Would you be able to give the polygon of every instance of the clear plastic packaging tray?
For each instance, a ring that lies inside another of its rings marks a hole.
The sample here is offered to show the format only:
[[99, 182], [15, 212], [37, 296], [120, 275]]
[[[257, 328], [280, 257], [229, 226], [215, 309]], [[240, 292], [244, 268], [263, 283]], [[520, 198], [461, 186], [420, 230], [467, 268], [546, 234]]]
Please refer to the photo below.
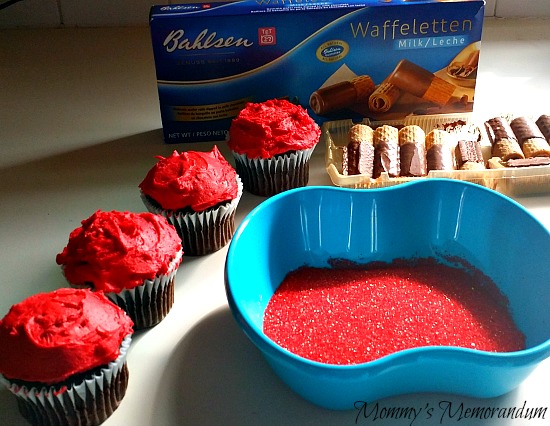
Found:
[[[497, 191], [507, 195], [517, 195], [543, 193], [550, 192], [550, 166], [535, 166], [519, 168], [501, 168], [478, 170], [453, 170], [449, 171], [431, 170], [426, 177], [397, 177], [393, 178], [384, 173], [379, 178], [375, 179], [365, 175], [342, 175], [342, 162], [343, 148], [348, 142], [348, 131], [354, 123], [351, 119], [325, 122], [322, 126], [321, 140], [326, 144], [326, 170], [334, 185], [348, 188], [367, 189], [387, 187], [415, 180], [431, 178], [442, 178], [457, 179], [478, 184]], [[366, 119], [361, 122], [375, 127], [382, 124], [398, 126], [418, 125], [427, 133], [438, 126], [462, 120], [469, 124], [478, 125], [481, 136], [482, 152], [486, 162], [491, 156], [491, 146], [484, 127], [479, 125], [470, 112], [463, 114], [447, 114], [416, 116], [410, 116], [400, 121], [389, 121], [377, 122]]]

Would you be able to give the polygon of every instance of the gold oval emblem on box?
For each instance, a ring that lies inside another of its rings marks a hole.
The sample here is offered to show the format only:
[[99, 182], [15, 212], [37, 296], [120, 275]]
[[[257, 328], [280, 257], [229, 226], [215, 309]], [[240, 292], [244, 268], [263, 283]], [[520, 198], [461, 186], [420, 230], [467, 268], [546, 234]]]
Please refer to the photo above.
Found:
[[316, 55], [317, 59], [323, 62], [335, 62], [345, 57], [349, 52], [349, 47], [348, 43], [342, 40], [332, 40], [322, 44], [322, 45], [317, 48]]

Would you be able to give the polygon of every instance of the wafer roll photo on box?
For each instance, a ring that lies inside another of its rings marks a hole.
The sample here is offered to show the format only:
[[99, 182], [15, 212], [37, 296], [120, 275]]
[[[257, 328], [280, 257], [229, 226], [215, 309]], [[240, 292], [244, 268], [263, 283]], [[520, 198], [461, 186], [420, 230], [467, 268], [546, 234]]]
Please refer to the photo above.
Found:
[[438, 129], [433, 129], [426, 135], [425, 142], [426, 155], [427, 171], [436, 170], [453, 170], [455, 167], [455, 163], [453, 155], [453, 145], [449, 133], [444, 130]]
[[387, 125], [383, 125], [376, 128], [373, 135], [373, 140], [375, 151], [373, 177], [378, 178], [383, 172], [387, 173], [389, 177], [398, 177], [400, 173], [399, 146], [398, 129], [395, 127]]
[[373, 136], [373, 130], [370, 126], [363, 124], [355, 124], [350, 129], [348, 133], [349, 139], [348, 145], [343, 147], [343, 175], [365, 175], [369, 177], [373, 176], [374, 155]]
[[389, 81], [385, 81], [380, 84], [370, 96], [368, 101], [369, 111], [376, 113], [381, 113], [389, 111], [392, 108], [402, 95], [402, 91], [394, 85], [388, 82]]
[[402, 128], [398, 131], [400, 166], [400, 175], [403, 176], [416, 177], [425, 176], [427, 172], [425, 144], [425, 133], [422, 128], [416, 125], [409, 125]]
[[375, 84], [369, 75], [362, 75], [350, 80], [343, 81], [326, 87], [321, 88], [312, 93], [309, 100], [309, 104], [312, 110], [318, 115], [323, 115], [343, 109], [351, 107], [354, 105], [363, 103], [367, 104], [370, 96], [375, 91]]
[[403, 59], [397, 65], [392, 73], [388, 78], [388, 82], [402, 90], [427, 101], [432, 102], [438, 105], [445, 105], [451, 101], [457, 88], [455, 85], [437, 76], [431, 72], [410, 61]]

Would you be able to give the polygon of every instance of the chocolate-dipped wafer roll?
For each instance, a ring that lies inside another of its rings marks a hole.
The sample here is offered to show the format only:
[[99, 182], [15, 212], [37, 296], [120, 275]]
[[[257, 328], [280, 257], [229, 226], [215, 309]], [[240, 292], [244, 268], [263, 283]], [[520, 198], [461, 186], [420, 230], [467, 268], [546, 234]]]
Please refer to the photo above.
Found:
[[348, 81], [343, 81], [327, 87], [321, 88], [311, 94], [309, 101], [310, 106], [317, 115], [322, 115], [342, 109], [347, 108], [360, 103], [368, 103], [368, 99], [375, 89], [375, 85], [370, 76], [363, 75]]
[[443, 130], [437, 129], [432, 129], [426, 136], [425, 141], [426, 153], [427, 171], [434, 170], [454, 170], [454, 162], [452, 148], [452, 144], [449, 133]]
[[536, 124], [544, 136], [546, 140], [550, 143], [550, 115], [542, 115], [536, 120]]
[[373, 140], [375, 150], [373, 178], [378, 178], [382, 172], [386, 172], [391, 177], [398, 177], [400, 173], [399, 146], [398, 137], [398, 129], [392, 126], [384, 125], [374, 129]]
[[465, 139], [458, 141], [455, 151], [455, 156], [458, 168], [462, 170], [480, 170], [486, 168], [481, 148], [480, 142], [477, 140], [471, 140]]
[[444, 105], [450, 102], [457, 87], [453, 84], [448, 82], [436, 76], [429, 71], [407, 60], [404, 59], [399, 62], [394, 70], [387, 80], [400, 89], [425, 100], [440, 105]]
[[544, 135], [536, 124], [533, 120], [527, 117], [517, 117], [510, 122], [510, 127], [521, 146], [526, 140], [534, 138], [539, 138], [544, 139]]
[[542, 157], [550, 157], [550, 146], [539, 128], [533, 120], [527, 117], [517, 117], [510, 122], [510, 126], [518, 140], [525, 158]]
[[494, 144], [499, 141], [504, 139], [513, 140], [517, 140], [513, 131], [508, 122], [505, 118], [501, 117], [495, 117], [486, 121], [485, 123], [487, 131], [491, 144]]
[[514, 158], [524, 158], [524, 155], [518, 142], [507, 120], [501, 117], [495, 117], [484, 122], [492, 147], [492, 155], [500, 158], [504, 161]]
[[409, 125], [402, 128], [398, 131], [400, 166], [400, 176], [420, 177], [427, 174], [425, 142], [425, 132], [418, 125]]
[[353, 175], [362, 174], [372, 178], [373, 172], [374, 156], [373, 135], [373, 131], [371, 127], [363, 124], [354, 124], [349, 131], [349, 141], [348, 145], [344, 147], [343, 158], [343, 175]]
[[398, 100], [401, 97], [402, 91], [398, 88], [392, 84], [387, 81], [384, 81], [376, 88], [374, 92], [370, 95], [368, 104], [370, 112], [380, 113], [389, 111], [392, 107]]

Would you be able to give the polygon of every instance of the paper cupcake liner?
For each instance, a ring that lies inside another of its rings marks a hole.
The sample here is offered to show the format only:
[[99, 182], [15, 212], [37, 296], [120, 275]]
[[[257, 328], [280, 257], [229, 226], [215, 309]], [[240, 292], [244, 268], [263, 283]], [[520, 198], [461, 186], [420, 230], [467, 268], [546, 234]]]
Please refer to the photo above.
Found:
[[109, 292], [105, 294], [110, 300], [124, 310], [134, 322], [134, 330], [139, 330], [152, 327], [158, 324], [167, 315], [174, 303], [174, 283], [177, 272], [182, 259], [182, 251], [180, 251], [172, 261], [167, 274], [156, 276], [154, 280], [145, 280], [143, 284], [131, 289], [124, 289], [119, 292]]
[[105, 421], [116, 409], [125, 395], [129, 375], [126, 360], [127, 354], [131, 341], [131, 336], [127, 336], [122, 342], [119, 356], [113, 361], [76, 384], [65, 386], [61, 383], [57, 385], [40, 387], [30, 386], [32, 387], [22, 386], [1, 376], [10, 391], [15, 395], [20, 413], [32, 424], [47, 425], [97, 425]]
[[268, 197], [287, 190], [307, 185], [309, 178], [309, 161], [315, 147], [312, 148], [296, 151], [275, 156], [267, 159], [259, 158], [249, 158], [244, 154], [240, 154], [233, 152], [237, 172], [243, 179], [244, 188], [253, 194]]
[[238, 192], [236, 198], [226, 203], [219, 206], [207, 209], [201, 212], [189, 212], [169, 211], [161, 208], [142, 193], [141, 198], [147, 209], [151, 212], [164, 216], [175, 228], [182, 240], [183, 251], [185, 256], [200, 256], [212, 253], [220, 249], [229, 243], [235, 231], [235, 213], [243, 191], [243, 184], [239, 176], [237, 177]]

